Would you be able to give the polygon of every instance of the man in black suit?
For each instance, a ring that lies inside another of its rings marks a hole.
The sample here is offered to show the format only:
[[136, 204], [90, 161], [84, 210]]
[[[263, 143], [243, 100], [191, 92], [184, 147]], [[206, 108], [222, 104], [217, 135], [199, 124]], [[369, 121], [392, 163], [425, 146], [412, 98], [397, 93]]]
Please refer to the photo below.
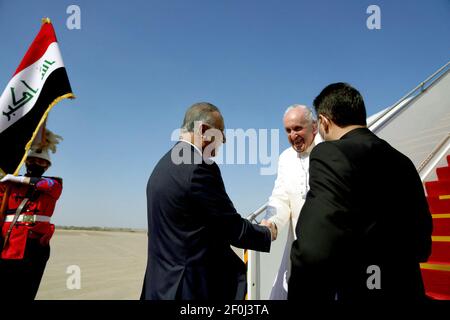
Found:
[[218, 108], [208, 103], [196, 103], [187, 110], [181, 130], [181, 139], [158, 163], [150, 177], [147, 187], [148, 219], [148, 261], [141, 299], [160, 300], [223, 300], [244, 299], [246, 290], [246, 268], [244, 262], [231, 250], [230, 245], [260, 251], [269, 252], [272, 238], [276, 235], [274, 227], [269, 221], [263, 221], [264, 226], [254, 225], [238, 214], [226, 192], [219, 168], [210, 158], [214, 156], [223, 139], [224, 121]]
[[419, 300], [425, 297], [419, 262], [425, 262], [430, 255], [432, 222], [421, 181], [412, 161], [366, 128], [366, 113], [363, 98], [357, 90], [344, 83], [335, 83], [326, 87], [313, 102], [319, 119], [319, 132], [326, 142], [319, 144], [310, 154], [310, 189], [296, 228], [297, 239], [293, 244], [291, 253], [292, 269], [289, 285], [288, 299], [299, 301], [362, 301]]

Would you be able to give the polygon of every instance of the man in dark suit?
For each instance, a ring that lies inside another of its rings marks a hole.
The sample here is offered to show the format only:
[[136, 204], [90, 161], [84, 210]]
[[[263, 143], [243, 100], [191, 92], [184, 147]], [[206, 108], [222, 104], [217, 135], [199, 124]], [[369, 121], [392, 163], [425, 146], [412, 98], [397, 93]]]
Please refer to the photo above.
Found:
[[210, 158], [214, 156], [217, 149], [223, 140], [224, 122], [218, 108], [208, 103], [196, 103], [187, 110], [181, 130], [181, 139], [158, 163], [152, 173], [147, 186], [148, 220], [148, 261], [141, 299], [163, 300], [223, 300], [244, 299], [246, 288], [246, 266], [230, 247], [232, 245], [237, 247], [269, 252], [274, 227], [269, 221], [263, 221], [264, 226], [254, 225], [238, 214], [226, 192], [219, 168]]
[[425, 262], [430, 255], [432, 222], [422, 184], [414, 165], [408, 158], [366, 128], [366, 113], [363, 98], [357, 90], [344, 83], [335, 83], [326, 87], [313, 102], [319, 119], [319, 132], [326, 142], [319, 144], [310, 154], [310, 189], [296, 228], [297, 239], [293, 244], [291, 253], [292, 271], [289, 286], [288, 300], [300, 301], [362, 301], [419, 300], [425, 297], [419, 262]]

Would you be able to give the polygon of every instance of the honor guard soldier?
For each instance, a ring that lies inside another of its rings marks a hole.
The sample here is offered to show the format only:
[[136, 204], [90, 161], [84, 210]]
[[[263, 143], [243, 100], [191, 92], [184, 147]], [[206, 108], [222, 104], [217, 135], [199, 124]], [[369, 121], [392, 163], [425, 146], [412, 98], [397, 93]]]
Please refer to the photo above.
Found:
[[[44, 177], [44, 173], [51, 165], [49, 150], [55, 153], [57, 145], [62, 138], [45, 129], [45, 138], [41, 143], [32, 146], [26, 160], [26, 176], [16, 176], [8, 174], [0, 180], [0, 201], [5, 201], [3, 218], [1, 231], [2, 241], [0, 246], [1, 250], [0, 265], [0, 299], [20, 299], [33, 300], [37, 293], [50, 253], [49, 241], [53, 234], [55, 227], [50, 221], [55, 208], [56, 202], [62, 193], [62, 178]], [[6, 195], [7, 199], [3, 199]]]

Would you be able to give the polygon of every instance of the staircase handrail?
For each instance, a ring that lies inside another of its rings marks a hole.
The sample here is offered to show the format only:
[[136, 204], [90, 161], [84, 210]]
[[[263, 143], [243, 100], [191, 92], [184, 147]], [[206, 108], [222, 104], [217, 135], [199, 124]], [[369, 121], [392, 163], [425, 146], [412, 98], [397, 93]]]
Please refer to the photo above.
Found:
[[[431, 170], [432, 169], [437, 166], [437, 164], [450, 148], [450, 131], [435, 147], [426, 158], [422, 161], [417, 170], [421, 178], [422, 182], [424, 181], [427, 176], [428, 176], [429, 172], [423, 172], [424, 170], [434, 158], [435, 160]], [[447, 148], [444, 151], [443, 148]], [[436, 156], [439, 156], [436, 160]]]
[[[412, 98], [413, 94], [419, 89], [421, 89], [419, 93], [413, 97], [417, 97], [421, 94], [439, 79], [449, 72], [450, 60], [448, 62], [423, 81], [417, 86], [406, 94], [369, 124], [368, 125], [369, 129], [373, 131], [377, 129], [389, 120], [408, 105], [408, 103], [405, 103], [401, 106], [399, 105], [407, 99]], [[395, 113], [394, 111], [390, 116], [386, 117], [393, 109], [398, 108]]]
[[248, 214], [247, 219], [251, 222], [253, 222], [261, 213], [265, 211], [268, 205], [268, 203], [266, 203], [254, 211], [249, 215]]

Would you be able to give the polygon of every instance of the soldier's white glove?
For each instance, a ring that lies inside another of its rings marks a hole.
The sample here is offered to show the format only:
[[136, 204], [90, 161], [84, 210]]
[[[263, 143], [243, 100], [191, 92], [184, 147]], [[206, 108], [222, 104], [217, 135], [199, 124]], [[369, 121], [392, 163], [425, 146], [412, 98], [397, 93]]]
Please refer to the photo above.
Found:
[[2, 183], [8, 182], [17, 183], [24, 183], [26, 177], [22, 176], [15, 176], [11, 174], [7, 174], [7, 175], [3, 177], [0, 181]]

